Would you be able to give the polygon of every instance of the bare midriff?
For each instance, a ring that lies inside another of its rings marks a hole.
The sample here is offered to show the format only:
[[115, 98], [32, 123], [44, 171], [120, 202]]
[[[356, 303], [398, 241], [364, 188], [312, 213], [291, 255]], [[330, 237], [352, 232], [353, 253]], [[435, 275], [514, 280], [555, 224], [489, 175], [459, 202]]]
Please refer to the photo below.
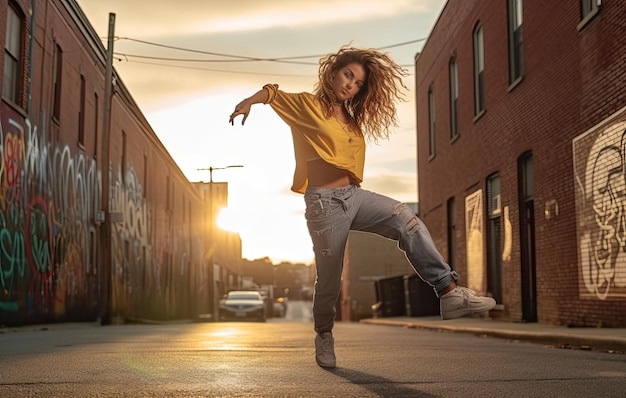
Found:
[[338, 168], [328, 163], [321, 159], [307, 161], [308, 167], [308, 185], [312, 187], [322, 187], [335, 188], [347, 186], [351, 184], [350, 173], [343, 169]]

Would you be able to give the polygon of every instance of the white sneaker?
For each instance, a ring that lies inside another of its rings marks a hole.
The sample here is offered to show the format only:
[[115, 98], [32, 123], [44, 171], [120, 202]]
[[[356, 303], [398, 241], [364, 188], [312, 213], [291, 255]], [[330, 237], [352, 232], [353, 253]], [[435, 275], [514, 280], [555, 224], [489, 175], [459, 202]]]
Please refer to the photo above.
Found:
[[321, 334], [317, 334], [315, 340], [316, 356], [316, 360], [317, 364], [321, 367], [328, 368], [336, 368], [336, 358], [334, 352], [334, 339], [331, 332], [325, 332]]
[[495, 306], [496, 302], [492, 297], [480, 297], [475, 295], [475, 292], [467, 288], [457, 286], [456, 288], [440, 297], [440, 304], [441, 318], [445, 320], [457, 318], [472, 314], [480, 313], [491, 310]]

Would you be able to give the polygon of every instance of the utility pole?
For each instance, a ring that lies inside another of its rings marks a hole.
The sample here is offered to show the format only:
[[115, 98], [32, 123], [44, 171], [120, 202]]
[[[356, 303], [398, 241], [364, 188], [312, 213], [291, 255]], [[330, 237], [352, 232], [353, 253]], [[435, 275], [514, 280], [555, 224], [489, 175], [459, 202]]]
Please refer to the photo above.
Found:
[[105, 78], [105, 108], [103, 118], [103, 129], [101, 151], [101, 185], [102, 193], [101, 204], [103, 208], [104, 217], [100, 237], [100, 241], [102, 268], [102, 273], [100, 279], [102, 283], [101, 290], [102, 297], [101, 306], [101, 325], [110, 325], [112, 316], [112, 278], [111, 255], [111, 235], [112, 231], [111, 227], [110, 202], [109, 196], [110, 184], [109, 178], [111, 114], [113, 71], [113, 52], [115, 21], [115, 13], [109, 13], [108, 39]]
[[222, 170], [232, 168], [238, 168], [245, 167], [242, 165], [230, 165], [223, 167], [218, 167], [198, 168], [199, 171], [206, 170], [210, 171], [210, 179], [208, 187], [209, 213], [208, 217], [209, 221], [209, 228], [208, 226], [210, 252], [209, 261], [209, 275], [208, 280], [210, 284], [209, 294], [211, 295], [211, 301], [212, 318], [215, 322], [219, 320], [219, 295], [217, 282], [215, 277], [214, 252], [216, 249], [216, 231], [215, 227], [217, 206], [216, 205], [215, 195], [213, 187], [214, 184], [212, 175], [214, 170]]

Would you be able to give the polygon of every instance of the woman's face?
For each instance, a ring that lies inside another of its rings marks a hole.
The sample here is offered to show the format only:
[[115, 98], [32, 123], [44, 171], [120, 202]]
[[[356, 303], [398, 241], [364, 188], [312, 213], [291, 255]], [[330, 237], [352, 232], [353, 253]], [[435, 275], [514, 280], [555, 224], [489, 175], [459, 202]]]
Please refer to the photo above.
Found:
[[332, 85], [333, 90], [338, 100], [341, 102], [345, 101], [355, 96], [365, 84], [366, 74], [364, 67], [359, 63], [355, 62], [346, 65], [338, 71], [333, 80]]

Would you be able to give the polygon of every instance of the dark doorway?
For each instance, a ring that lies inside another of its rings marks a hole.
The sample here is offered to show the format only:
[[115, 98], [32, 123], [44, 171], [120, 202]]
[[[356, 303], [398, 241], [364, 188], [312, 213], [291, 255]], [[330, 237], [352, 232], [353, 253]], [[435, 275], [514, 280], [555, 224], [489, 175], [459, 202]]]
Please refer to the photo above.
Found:
[[503, 304], [502, 271], [502, 262], [503, 240], [504, 233], [503, 230], [503, 221], [501, 201], [500, 178], [497, 174], [488, 178], [487, 183], [488, 207], [489, 231], [488, 229], [489, 239], [489, 251], [487, 275], [487, 285], [488, 295], [492, 296], [498, 304]]
[[448, 253], [448, 263], [453, 270], [455, 269], [456, 249], [456, 232], [455, 209], [455, 201], [454, 197], [447, 200], [447, 221]]
[[533, 163], [532, 152], [527, 152], [519, 158], [518, 166], [520, 221], [521, 278], [522, 304], [522, 320], [526, 322], [537, 322], [536, 274], [535, 253], [534, 202], [533, 180], [534, 182]]

